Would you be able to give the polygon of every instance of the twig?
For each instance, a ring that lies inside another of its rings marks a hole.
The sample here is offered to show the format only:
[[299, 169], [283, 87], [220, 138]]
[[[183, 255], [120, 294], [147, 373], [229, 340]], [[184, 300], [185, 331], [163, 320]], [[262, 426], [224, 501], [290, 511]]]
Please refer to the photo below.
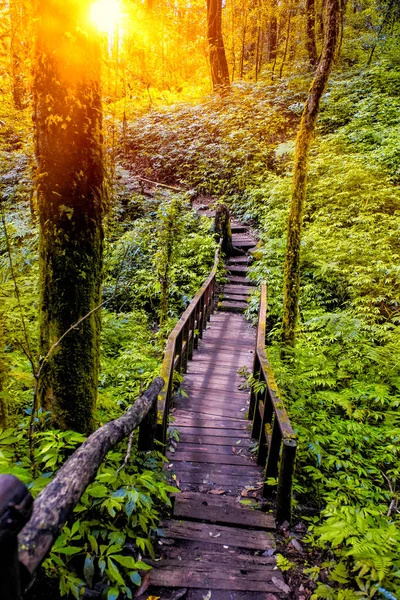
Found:
[[[26, 346], [24, 352], [28, 359], [33, 369], [35, 369], [35, 367], [30, 346], [26, 324], [23, 312], [20, 293], [14, 268], [9, 238], [5, 219], [4, 206], [4, 200], [1, 196], [0, 200], [1, 208], [1, 218], [5, 237], [6, 247], [10, 267], [10, 271], [13, 282], [15, 295], [17, 300], [17, 304], [20, 312], [22, 325], [23, 334]], [[20, 341], [18, 345], [23, 346]]]
[[397, 510], [397, 500], [395, 496], [395, 492], [393, 488], [392, 482], [390, 480], [382, 470], [381, 473], [385, 480], [387, 481], [389, 488], [390, 493], [394, 496], [391, 500], [387, 514], [387, 517], [390, 517], [394, 508], [395, 509]]
[[153, 181], [140, 176], [135, 176], [139, 179], [148, 183], [162, 187], [178, 192], [184, 192], [185, 190], [181, 188], [179, 188], [165, 184]]
[[121, 470], [128, 464], [131, 454], [132, 446], [134, 431], [132, 431], [129, 436], [128, 441], [127, 451], [125, 456], [124, 461], [121, 466], [117, 469], [116, 474], [118, 475]]

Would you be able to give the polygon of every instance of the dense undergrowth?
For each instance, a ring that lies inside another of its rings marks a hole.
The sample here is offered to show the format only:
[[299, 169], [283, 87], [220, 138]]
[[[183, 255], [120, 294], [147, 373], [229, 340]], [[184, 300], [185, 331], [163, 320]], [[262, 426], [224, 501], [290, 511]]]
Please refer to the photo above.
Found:
[[[302, 246], [300, 319], [296, 349], [287, 365], [279, 361], [279, 341], [282, 298], [286, 224], [290, 195], [294, 133], [304, 98], [304, 82], [295, 77], [276, 86], [237, 84], [228, 99], [212, 99], [200, 107], [181, 106], [172, 111], [152, 113], [129, 131], [128, 146], [134, 170], [146, 177], [194, 188], [194, 193], [208, 193], [228, 201], [235, 212], [258, 227], [261, 239], [251, 276], [257, 281], [267, 280], [269, 290], [268, 351], [299, 439], [295, 494], [297, 504], [307, 505], [320, 513], [309, 521], [309, 543], [319, 548], [326, 560], [307, 571], [317, 585], [314, 598], [393, 598], [400, 590], [399, 531], [400, 385], [400, 266], [400, 72], [395, 61], [375, 66], [366, 71], [336, 74], [324, 98], [317, 139], [312, 150]], [[249, 317], [257, 315], [257, 294], [249, 305]]]
[[[112, 213], [107, 226], [103, 297], [101, 366], [96, 421], [99, 426], [121, 415], [159, 373], [166, 337], [181, 313], [208, 273], [213, 263], [216, 244], [210, 230], [210, 221], [193, 212], [184, 195], [156, 192], [150, 200], [137, 192], [128, 207], [124, 190], [117, 190], [112, 202]], [[29, 124], [8, 118], [9, 126], [0, 138], [1, 200], [0, 255], [0, 408], [0, 473], [14, 473], [28, 486], [35, 497], [84, 438], [80, 433], [55, 431], [51, 425], [50, 414], [40, 409], [34, 416], [33, 454], [27, 434], [32, 411], [33, 393], [39, 357], [38, 324], [38, 236], [30, 161], [32, 153]], [[123, 595], [130, 599], [149, 568], [142, 559], [146, 556], [154, 556], [154, 544], [161, 512], [170, 504], [168, 493], [178, 490], [169, 484], [162, 469], [165, 459], [159, 449], [151, 453], [137, 453], [135, 439], [129, 452], [127, 439], [108, 454], [93, 483], [89, 486], [44, 564], [45, 574], [59, 579], [60, 594], [80, 598], [85, 586], [111, 599]], [[159, 323], [162, 283], [166, 279], [166, 318], [161, 329]], [[171, 251], [166, 265], [165, 249], [168, 241]]]
[[[275, 84], [235, 83], [230, 97], [212, 97], [199, 106], [183, 105], [150, 113], [131, 125], [123, 142], [126, 150], [121, 189], [109, 220], [105, 266], [102, 362], [97, 420], [100, 424], [121, 414], [158, 371], [165, 337], [212, 265], [215, 243], [209, 233], [209, 223], [190, 211], [186, 196], [163, 193], [144, 196], [130, 174], [188, 189], [192, 197], [208, 193], [229, 203], [236, 214], [259, 229], [261, 240], [251, 276], [269, 282], [268, 352], [299, 440], [295, 493], [299, 513], [305, 505], [317, 515], [309, 520], [309, 545], [318, 549], [324, 560], [306, 571], [316, 583], [315, 599], [394, 598], [400, 591], [399, 475], [400, 429], [398, 410], [400, 399], [399, 271], [400, 239], [400, 83], [399, 64], [386, 62], [365, 71], [336, 74], [324, 99], [317, 138], [312, 151], [302, 247], [300, 318], [296, 349], [289, 363], [282, 364], [279, 357], [286, 219], [289, 205], [294, 138], [309, 81], [299, 75]], [[3, 224], [0, 235], [1, 353], [0, 393], [3, 425], [6, 419], [8, 428], [0, 435], [0, 471], [17, 473], [37, 493], [82, 438], [77, 434], [48, 431], [46, 412], [36, 415], [35, 468], [30, 462], [25, 433], [32, 401], [33, 373], [25, 352], [38, 356], [37, 323], [38, 236], [35, 223], [35, 199], [29, 174], [31, 150], [27, 123], [17, 122], [6, 131], [0, 130]], [[126, 579], [138, 586], [143, 565], [140, 555], [150, 552], [159, 510], [166, 502], [167, 484], [160, 473], [161, 454], [134, 457], [130, 465], [115, 475], [124, 458], [126, 444], [111, 453], [78, 508], [79, 524], [65, 528], [46, 565], [48, 573], [61, 575], [62, 591], [78, 596], [83, 586], [107, 585], [112, 598], [122, 591], [132, 595]], [[161, 330], [158, 325], [165, 280], [168, 284], [167, 315]], [[257, 293], [249, 304], [249, 318], [257, 315]], [[165, 255], [165, 235], [173, 240], [171, 255]], [[130, 553], [125, 548], [134, 540]]]

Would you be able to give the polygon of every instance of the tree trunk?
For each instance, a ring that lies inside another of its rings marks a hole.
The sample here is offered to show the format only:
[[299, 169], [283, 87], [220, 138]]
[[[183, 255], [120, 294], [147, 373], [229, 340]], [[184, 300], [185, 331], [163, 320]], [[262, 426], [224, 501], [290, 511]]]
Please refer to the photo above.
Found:
[[277, 4], [276, 0], [271, 0], [271, 15], [269, 21], [269, 52], [268, 61], [271, 62], [276, 60], [277, 54], [278, 29], [277, 8]]
[[27, 105], [27, 96], [28, 92], [26, 78], [26, 63], [29, 53], [29, 33], [27, 29], [29, 25], [28, 8], [25, 0], [10, 0], [9, 6], [9, 10], [11, 29], [11, 39], [10, 48], [11, 58], [12, 92], [14, 105], [17, 110], [21, 110]]
[[230, 86], [229, 73], [225, 52], [222, 31], [222, 0], [207, 0], [207, 14], [208, 36], [212, 82], [214, 91], [228, 92]]
[[288, 224], [287, 239], [284, 274], [284, 299], [282, 333], [282, 341], [285, 345], [294, 346], [295, 340], [295, 329], [298, 310], [300, 270], [300, 246], [303, 215], [306, 194], [307, 172], [309, 151], [314, 132], [319, 109], [320, 100], [326, 86], [335, 56], [338, 40], [340, 8], [340, 0], [326, 0], [325, 38], [321, 56], [314, 79], [311, 86], [301, 120], [299, 131], [297, 136], [292, 189], [292, 194]]
[[[33, 83], [35, 146], [37, 161], [38, 203], [40, 227], [40, 325], [41, 353], [44, 357], [63, 333], [100, 303], [103, 244], [103, 215], [105, 207], [103, 188], [102, 115], [100, 83], [100, 48], [98, 35], [86, 20], [88, 3], [72, 0], [67, 3], [62, 0], [38, 0]], [[39, 398], [43, 407], [51, 411], [55, 426], [88, 433], [93, 429], [93, 412], [96, 400], [99, 364], [100, 311], [95, 311], [77, 328], [72, 330], [49, 356], [39, 386]]]
[[318, 57], [317, 56], [317, 51], [315, 33], [315, 0], [307, 0], [306, 5], [306, 13], [307, 46], [307, 50], [309, 58], [309, 61], [312, 66], [316, 65]]

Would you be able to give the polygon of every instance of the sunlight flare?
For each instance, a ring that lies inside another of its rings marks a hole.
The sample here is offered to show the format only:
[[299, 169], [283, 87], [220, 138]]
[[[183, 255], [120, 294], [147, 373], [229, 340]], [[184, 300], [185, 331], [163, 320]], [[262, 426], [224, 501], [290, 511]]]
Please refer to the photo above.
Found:
[[120, 23], [122, 18], [122, 12], [120, 0], [98, 0], [92, 4], [90, 8], [90, 19], [101, 33], [112, 33]]

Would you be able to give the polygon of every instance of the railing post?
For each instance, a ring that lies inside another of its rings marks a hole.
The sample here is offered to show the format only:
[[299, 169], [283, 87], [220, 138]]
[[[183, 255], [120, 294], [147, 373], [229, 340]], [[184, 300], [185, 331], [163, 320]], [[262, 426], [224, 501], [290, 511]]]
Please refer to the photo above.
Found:
[[198, 322], [199, 337], [201, 340], [203, 336], [204, 322], [204, 309], [205, 307], [204, 294], [200, 299], [199, 305]]
[[[258, 394], [254, 391], [254, 386], [251, 386], [250, 398], [249, 411], [248, 416], [249, 420], [253, 420], [255, 412], [255, 408], [256, 408], [258, 403], [257, 398]], [[257, 346], [256, 344], [253, 366], [253, 379], [255, 379], [257, 373], [259, 373], [260, 367], [260, 362], [258, 357]]]
[[23, 571], [18, 559], [18, 550], [17, 535], [28, 521], [32, 512], [33, 499], [25, 485], [12, 475], [0, 475], [0, 596], [1, 600], [19, 600], [23, 590], [28, 581], [28, 574]]
[[[181, 373], [187, 373], [187, 368], [189, 356], [189, 342], [190, 324], [189, 319], [184, 326], [182, 330], [182, 351], [181, 364], [182, 368]], [[183, 349], [185, 342], [186, 342], [185, 348]]]
[[200, 306], [200, 302], [198, 302], [195, 308], [194, 319], [194, 330], [198, 330], [197, 331], [196, 335], [194, 332], [194, 349], [197, 350], [198, 348], [200, 335], [199, 334], [199, 322]]
[[[183, 361], [182, 353], [183, 339], [183, 331], [181, 330], [179, 334], [177, 336], [175, 344], [175, 353], [173, 359], [173, 364], [174, 364], [176, 356], [180, 357], [179, 358], [178, 363], [176, 370], [180, 373], [182, 373]], [[173, 370], [171, 376], [173, 377]]]
[[270, 398], [268, 389], [266, 389], [264, 393], [264, 403], [263, 416], [259, 433], [259, 444], [257, 456], [257, 464], [261, 466], [265, 466], [267, 458], [269, 451], [269, 446], [271, 439], [271, 435], [266, 433], [266, 426], [271, 425], [273, 416], [273, 408], [271, 398]]
[[[275, 415], [268, 447], [268, 454], [265, 472], [265, 481], [269, 478], [276, 478], [278, 475], [278, 466], [279, 458], [282, 436], [278, 420]], [[266, 483], [264, 483], [263, 494], [266, 498], [270, 494], [273, 489], [273, 487]]]
[[150, 451], [154, 449], [154, 446], [157, 428], [157, 407], [158, 399], [156, 396], [147, 415], [143, 420], [139, 427], [138, 450], [141, 451]]
[[188, 360], [192, 360], [193, 356], [195, 337], [194, 333], [195, 329], [195, 311], [193, 311], [189, 319], [188, 344]]
[[281, 458], [281, 462], [277, 493], [276, 510], [276, 519], [279, 524], [286, 520], [290, 523], [292, 514], [292, 491], [295, 463], [296, 451], [297, 445], [295, 440], [291, 439], [284, 439], [283, 444]]

